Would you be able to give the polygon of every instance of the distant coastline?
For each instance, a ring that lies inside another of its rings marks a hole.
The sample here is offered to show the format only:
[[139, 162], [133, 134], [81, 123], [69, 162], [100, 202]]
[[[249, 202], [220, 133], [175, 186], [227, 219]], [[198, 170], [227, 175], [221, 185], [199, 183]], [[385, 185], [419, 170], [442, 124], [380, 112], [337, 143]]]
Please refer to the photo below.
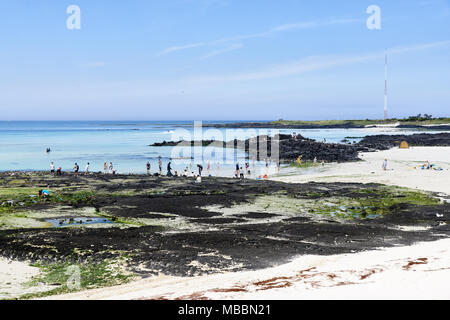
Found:
[[450, 118], [434, 118], [429, 119], [418, 116], [405, 119], [371, 120], [328, 120], [308, 121], [286, 120], [269, 121], [247, 122], [244, 121], [232, 123], [211, 123], [203, 124], [204, 127], [227, 128], [261, 128], [284, 129], [352, 129], [365, 128], [386, 127], [410, 129], [437, 130], [450, 130]]

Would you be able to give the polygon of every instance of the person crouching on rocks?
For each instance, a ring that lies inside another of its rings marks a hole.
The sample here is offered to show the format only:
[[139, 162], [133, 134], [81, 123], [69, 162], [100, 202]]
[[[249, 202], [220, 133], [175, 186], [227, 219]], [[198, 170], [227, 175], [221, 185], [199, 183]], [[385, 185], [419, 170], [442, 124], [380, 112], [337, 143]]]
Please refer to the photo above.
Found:
[[39, 190], [38, 194], [40, 199], [41, 198], [42, 198], [46, 200], [50, 197], [50, 192], [48, 190], [44, 189], [45, 190]]

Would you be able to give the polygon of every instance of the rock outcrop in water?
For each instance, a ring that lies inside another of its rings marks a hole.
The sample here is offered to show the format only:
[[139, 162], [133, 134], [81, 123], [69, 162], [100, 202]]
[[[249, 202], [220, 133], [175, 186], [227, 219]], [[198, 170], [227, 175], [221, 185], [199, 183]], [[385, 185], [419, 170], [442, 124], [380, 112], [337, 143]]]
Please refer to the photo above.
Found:
[[[295, 161], [301, 155], [304, 160], [310, 161], [317, 157], [317, 161], [336, 162], [356, 161], [361, 159], [357, 156], [361, 152], [369, 152], [381, 150], [386, 150], [398, 146], [402, 141], [406, 141], [411, 146], [450, 146], [450, 133], [429, 134], [421, 133], [422, 134], [404, 135], [383, 135], [367, 136], [358, 143], [350, 144], [328, 143], [320, 142], [298, 135], [295, 138], [290, 135], [281, 134], [274, 137], [263, 135], [243, 141], [237, 140], [227, 142], [210, 140], [201, 142], [189, 141], [185, 141], [156, 143], [150, 146], [162, 147], [160, 146], [194, 146], [194, 143], [204, 146], [229, 147], [238, 148], [249, 152], [251, 145], [256, 145], [258, 151], [256, 156], [258, 160], [264, 160], [264, 158], [271, 156], [271, 150], [273, 139], [278, 140], [280, 161], [285, 162]], [[260, 149], [260, 143], [267, 145], [267, 155], [263, 146]]]
[[371, 149], [380, 150], [386, 150], [398, 146], [402, 141], [406, 141], [411, 146], [450, 146], [450, 133], [429, 134], [425, 133], [419, 133], [421, 134], [405, 135], [381, 135], [367, 136], [358, 144]]

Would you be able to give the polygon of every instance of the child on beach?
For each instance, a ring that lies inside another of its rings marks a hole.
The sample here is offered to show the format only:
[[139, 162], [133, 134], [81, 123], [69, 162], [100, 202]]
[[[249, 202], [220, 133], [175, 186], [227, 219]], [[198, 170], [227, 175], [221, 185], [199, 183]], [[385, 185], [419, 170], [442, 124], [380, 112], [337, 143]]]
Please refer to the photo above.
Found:
[[162, 164], [161, 157], [159, 157], [158, 162], [159, 169], [159, 173], [162, 174]]
[[147, 170], [147, 175], [148, 175], [152, 174], [150, 173], [151, 169], [151, 165], [150, 162], [147, 162], [146, 166]]
[[55, 172], [55, 167], [54, 162], [51, 162], [50, 169], [51, 169], [51, 173], [54, 174]]
[[89, 173], [90, 163], [87, 163], [86, 167], [85, 168], [85, 175], [88, 175]]
[[386, 158], [383, 162], [382, 168], [385, 172], [387, 169], [387, 160]]
[[106, 160], [104, 163], [104, 174], [107, 174], [108, 166]]

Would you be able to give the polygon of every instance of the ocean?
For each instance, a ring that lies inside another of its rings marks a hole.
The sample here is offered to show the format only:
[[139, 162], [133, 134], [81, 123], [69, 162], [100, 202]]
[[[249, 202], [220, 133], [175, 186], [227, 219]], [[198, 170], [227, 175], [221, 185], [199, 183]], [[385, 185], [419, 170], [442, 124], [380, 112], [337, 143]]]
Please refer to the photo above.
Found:
[[[32, 171], [43, 170], [49, 170], [51, 161], [58, 167], [62, 167], [63, 171], [72, 171], [76, 162], [80, 167], [80, 171], [84, 170], [86, 164], [90, 162], [90, 171], [103, 171], [103, 162], [112, 162], [118, 173], [145, 173], [147, 160], [151, 163], [153, 173], [157, 168], [158, 157], [163, 161], [163, 172], [165, 172], [167, 164], [174, 156], [172, 147], [150, 147], [149, 145], [157, 142], [178, 140], [174, 134], [179, 133], [188, 134], [187, 138], [194, 138], [194, 132], [193, 121], [12, 121], [0, 121], [0, 171], [28, 170]], [[390, 134], [399, 133], [400, 129], [388, 128], [365, 129], [322, 129], [292, 130], [288, 129], [278, 130], [257, 130], [256, 134], [265, 133], [273, 134], [278, 132], [290, 134], [296, 132], [306, 137], [321, 141], [325, 138], [329, 142], [340, 142], [347, 137], [361, 137], [373, 134]], [[214, 150], [210, 156], [205, 155], [203, 165], [206, 170], [207, 162], [211, 162], [211, 170], [219, 162], [222, 170], [229, 169], [231, 177], [236, 161], [242, 164], [246, 155], [239, 151], [234, 160], [227, 162], [217, 160], [219, 158]], [[245, 130], [235, 130], [231, 133], [225, 129], [218, 129], [204, 128], [203, 133], [212, 132], [215, 138], [221, 135], [228, 141], [228, 137], [235, 137], [239, 139], [248, 139], [253, 132]], [[190, 160], [173, 160], [172, 165], [173, 170], [180, 172], [189, 166]], [[403, 135], [417, 132], [409, 130], [402, 130]], [[224, 123], [224, 121], [205, 121], [202, 123]], [[195, 171], [196, 163], [191, 163], [190, 170]], [[187, 154], [176, 154], [175, 157], [182, 157]], [[256, 163], [256, 166], [263, 166], [263, 163]], [[47, 153], [46, 148], [51, 148], [51, 152]]]

